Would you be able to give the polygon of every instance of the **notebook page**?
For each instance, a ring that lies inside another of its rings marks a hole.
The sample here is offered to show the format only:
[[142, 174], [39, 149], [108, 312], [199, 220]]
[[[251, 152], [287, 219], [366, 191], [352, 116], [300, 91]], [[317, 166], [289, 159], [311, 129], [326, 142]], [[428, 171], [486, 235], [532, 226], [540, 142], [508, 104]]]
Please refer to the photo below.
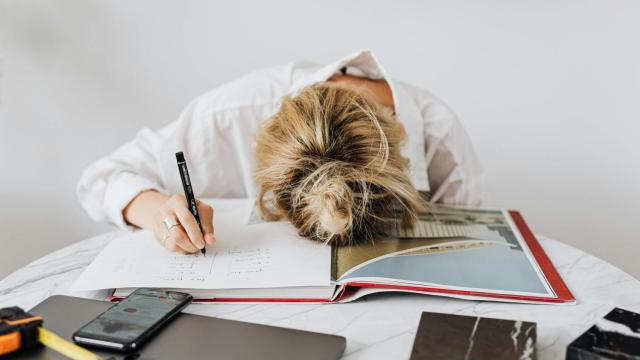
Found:
[[287, 221], [248, 225], [249, 201], [236, 201], [235, 206], [214, 206], [216, 212], [214, 221], [217, 243], [207, 246], [206, 256], [200, 253], [185, 255], [170, 252], [159, 245], [151, 232], [145, 231], [126, 233], [110, 242], [75, 282], [71, 290], [78, 291], [128, 287], [156, 287], [202, 289], [242, 289], [302, 286], [331, 286], [330, 275], [331, 248], [327, 246], [299, 237], [293, 227]]

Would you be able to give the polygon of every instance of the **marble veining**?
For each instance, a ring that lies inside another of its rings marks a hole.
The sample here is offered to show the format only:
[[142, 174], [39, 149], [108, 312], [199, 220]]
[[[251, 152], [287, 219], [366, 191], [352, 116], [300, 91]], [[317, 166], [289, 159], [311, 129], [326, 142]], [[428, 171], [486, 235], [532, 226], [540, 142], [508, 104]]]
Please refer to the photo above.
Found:
[[525, 344], [525, 347], [520, 358], [520, 360], [531, 360], [534, 352], [535, 347], [533, 346], [535, 345], [533, 339], [530, 337], [528, 337]]
[[511, 333], [511, 337], [513, 344], [514, 351], [517, 351], [518, 345], [518, 336], [520, 333], [522, 325], [522, 321], [515, 321]]
[[[511, 304], [492, 302], [481, 302], [412, 294], [375, 294], [353, 303], [338, 304], [193, 304], [185, 310], [190, 313], [341, 335], [348, 339], [344, 359], [400, 359], [409, 357], [421, 314], [425, 311], [536, 322], [538, 326], [535, 347], [538, 359], [563, 359], [568, 344], [615, 307], [640, 312], [640, 282], [617, 268], [595, 257], [556, 241], [539, 237], [541, 244], [578, 300], [576, 305]], [[60, 294], [97, 299], [105, 299], [109, 291], [70, 293], [68, 289], [74, 280], [108, 242], [122, 233], [115, 231], [85, 240], [56, 251], [18, 270], [0, 281], [0, 306], [18, 305], [28, 310], [51, 295]]]
[[603, 359], [640, 359], [640, 313], [636, 313], [631, 311], [619, 308], [615, 308], [570, 344], [568, 348], [566, 358], [569, 360], [590, 359], [594, 360]]
[[423, 312], [413, 346], [410, 360], [451, 360], [455, 359], [474, 360], [503, 360], [536, 359], [535, 343], [536, 339], [536, 324], [532, 322], [484, 317], [478, 317], [429, 312]]
[[632, 330], [630, 326], [609, 320], [605, 318], [595, 324], [599, 331], [614, 333], [621, 335], [640, 339], [640, 329], [636, 331], [637, 330]]
[[470, 335], [469, 334], [468, 345], [467, 350], [465, 356], [465, 360], [469, 359], [473, 349], [475, 335], [479, 324], [481, 319], [480, 317], [477, 317]]

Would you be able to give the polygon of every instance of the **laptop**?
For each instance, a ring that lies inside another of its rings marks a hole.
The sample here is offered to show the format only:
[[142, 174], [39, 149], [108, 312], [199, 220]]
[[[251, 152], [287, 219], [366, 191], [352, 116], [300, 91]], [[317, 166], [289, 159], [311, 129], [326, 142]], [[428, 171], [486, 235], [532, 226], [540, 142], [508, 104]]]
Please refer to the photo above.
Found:
[[[106, 360], [214, 359], [248, 359], [275, 360], [298, 359], [321, 360], [338, 359], [344, 351], [346, 344], [346, 338], [338, 336], [223, 319], [181, 313], [140, 348], [137, 352], [126, 354], [101, 350], [94, 348], [89, 349]], [[72, 333], [114, 304], [108, 302], [57, 295], [47, 299], [29, 311], [32, 315], [41, 315], [44, 319], [44, 327], [70, 341]], [[65, 359], [65, 357], [46, 347], [40, 347], [34, 350], [8, 356], [7, 359]]]

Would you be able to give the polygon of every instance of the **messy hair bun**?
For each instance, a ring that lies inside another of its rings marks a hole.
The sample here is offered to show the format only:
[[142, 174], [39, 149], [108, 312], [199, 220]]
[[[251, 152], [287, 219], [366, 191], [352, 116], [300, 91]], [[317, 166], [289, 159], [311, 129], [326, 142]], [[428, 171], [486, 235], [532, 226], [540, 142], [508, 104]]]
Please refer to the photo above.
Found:
[[[405, 137], [404, 128], [389, 111], [379, 106], [361, 91], [344, 85], [320, 83], [303, 89], [297, 96], [284, 98], [279, 111], [267, 122], [257, 136], [256, 159], [256, 179], [260, 189], [258, 201], [263, 216], [270, 219], [288, 218], [301, 234], [319, 241], [346, 244], [362, 241], [370, 241], [382, 234], [388, 222], [400, 216], [404, 226], [412, 226], [416, 219], [416, 212], [423, 208], [423, 202], [407, 175], [408, 161], [400, 155], [400, 146]], [[272, 206], [265, 204], [267, 195], [271, 196]]]

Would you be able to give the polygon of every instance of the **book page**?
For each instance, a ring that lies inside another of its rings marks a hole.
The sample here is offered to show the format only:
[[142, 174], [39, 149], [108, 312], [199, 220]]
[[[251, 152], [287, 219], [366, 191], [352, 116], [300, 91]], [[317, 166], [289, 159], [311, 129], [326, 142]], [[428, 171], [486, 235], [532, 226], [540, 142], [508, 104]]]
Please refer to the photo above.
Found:
[[213, 205], [216, 210], [214, 223], [218, 242], [207, 246], [206, 256], [199, 253], [188, 255], [173, 253], [160, 246], [149, 231], [126, 233], [110, 242], [74, 283], [72, 290], [78, 291], [130, 287], [149, 287], [207, 289], [262, 288], [304, 286], [330, 286], [330, 247], [298, 236], [294, 227], [287, 222], [276, 222], [247, 226], [246, 220], [249, 213], [249, 202], [236, 200], [235, 205], [224, 204], [219, 206]]
[[431, 205], [429, 211], [419, 214], [416, 226], [412, 229], [395, 229], [396, 237], [381, 239], [372, 244], [360, 244], [350, 247], [337, 247], [334, 251], [333, 277], [341, 284], [352, 281], [389, 283], [426, 286], [451, 289], [544, 297], [555, 296], [517, 228], [512, 222], [507, 212], [500, 210], [457, 208]]

